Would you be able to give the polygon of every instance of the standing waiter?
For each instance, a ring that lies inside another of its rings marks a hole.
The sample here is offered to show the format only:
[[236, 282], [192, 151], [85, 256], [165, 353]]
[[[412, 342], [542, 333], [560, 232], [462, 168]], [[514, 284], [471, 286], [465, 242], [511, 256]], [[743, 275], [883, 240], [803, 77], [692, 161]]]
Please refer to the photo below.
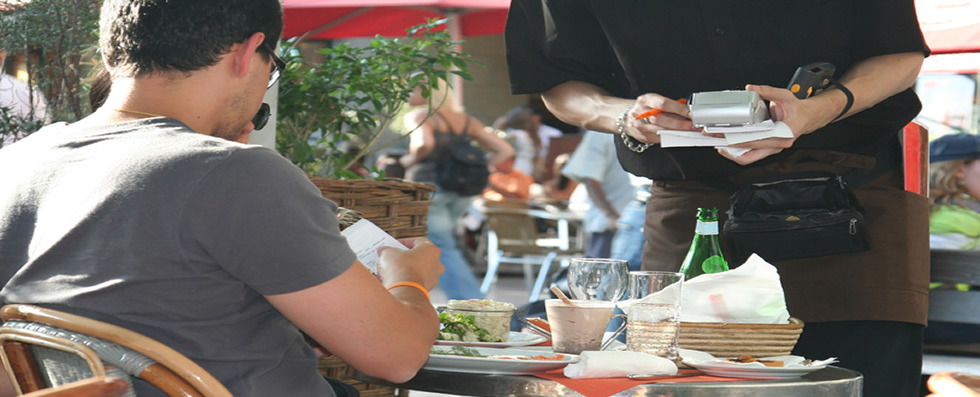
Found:
[[[697, 207], [728, 208], [730, 191], [716, 187], [744, 183], [748, 176], [778, 175], [816, 168], [842, 175], [862, 171], [870, 179], [854, 191], [864, 207], [870, 251], [773, 261], [780, 273], [790, 313], [807, 323], [794, 353], [816, 359], [838, 356], [841, 365], [864, 374], [866, 396], [917, 396], [921, 366], [922, 332], [927, 310], [928, 259], [927, 198], [903, 191], [898, 131], [917, 114], [921, 106], [911, 87], [928, 52], [918, 25], [913, 0], [739, 1], [715, 0], [685, 1], [513, 0], [508, 18], [506, 36], [508, 64], [514, 93], [541, 93], [546, 106], [563, 121], [589, 129], [616, 134], [617, 156], [627, 171], [656, 180], [646, 209], [644, 269], [677, 270], [690, 243]], [[743, 89], [758, 92], [769, 104], [772, 118], [785, 123], [793, 130], [794, 138], [771, 138], [738, 145], [752, 150], [738, 157], [712, 148], [660, 148], [659, 129], [696, 131], [687, 106], [675, 100], [700, 92]], [[806, 99], [797, 99], [785, 86], [799, 66], [823, 61], [835, 65], [839, 84]], [[658, 108], [661, 114], [638, 120], [635, 116]]]

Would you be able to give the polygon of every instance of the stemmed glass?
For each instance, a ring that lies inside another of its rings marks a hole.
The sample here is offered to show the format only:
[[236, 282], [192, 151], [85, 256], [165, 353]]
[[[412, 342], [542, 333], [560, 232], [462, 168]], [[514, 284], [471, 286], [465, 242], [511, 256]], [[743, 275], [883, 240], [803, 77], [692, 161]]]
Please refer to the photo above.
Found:
[[628, 277], [629, 269], [627, 260], [595, 258], [577, 258], [571, 259], [568, 271], [568, 286], [572, 299], [606, 301], [615, 302], [621, 300], [628, 289]]

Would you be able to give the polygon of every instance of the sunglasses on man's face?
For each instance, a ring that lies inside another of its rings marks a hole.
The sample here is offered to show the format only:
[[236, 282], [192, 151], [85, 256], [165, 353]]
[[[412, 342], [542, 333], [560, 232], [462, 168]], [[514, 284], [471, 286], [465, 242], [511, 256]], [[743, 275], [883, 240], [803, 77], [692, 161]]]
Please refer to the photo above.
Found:
[[266, 125], [269, 120], [271, 112], [270, 104], [266, 103], [262, 103], [261, 107], [255, 115], [251, 120], [254, 126], [254, 130], [260, 130]]
[[275, 50], [269, 45], [264, 43], [259, 47], [269, 54], [273, 61], [273, 67], [270, 73], [269, 82], [268, 80], [267, 88], [270, 88], [278, 81], [286, 67], [284, 61], [275, 54]]

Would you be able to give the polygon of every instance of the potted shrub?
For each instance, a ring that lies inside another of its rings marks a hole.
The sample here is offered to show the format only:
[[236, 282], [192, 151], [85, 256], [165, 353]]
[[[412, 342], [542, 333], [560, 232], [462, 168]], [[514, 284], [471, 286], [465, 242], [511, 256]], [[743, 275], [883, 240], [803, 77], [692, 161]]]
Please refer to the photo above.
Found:
[[[384, 178], [384, 173], [376, 171], [377, 179], [365, 179], [350, 169], [363, 158], [386, 148], [409, 135], [415, 126], [405, 126], [409, 129], [389, 139], [384, 133], [393, 122], [399, 122], [408, 98], [416, 87], [420, 87], [424, 98], [428, 98], [440, 80], [447, 84], [452, 74], [471, 80], [466, 68], [473, 62], [469, 56], [457, 50], [457, 44], [444, 31], [436, 31], [447, 21], [433, 20], [410, 29], [405, 38], [389, 39], [378, 36], [362, 47], [341, 44], [317, 51], [324, 58], [321, 64], [306, 63], [300, 56], [294, 40], [284, 43], [283, 59], [288, 63], [279, 87], [276, 147], [278, 151], [308, 173], [324, 195], [343, 208], [356, 211], [396, 238], [424, 236], [430, 195], [436, 189], [433, 185]], [[428, 117], [433, 116], [439, 105], [430, 103]]]
[[452, 73], [471, 80], [466, 68], [473, 62], [467, 54], [457, 51], [457, 45], [445, 31], [436, 31], [446, 20], [434, 20], [410, 29], [405, 38], [389, 39], [377, 36], [366, 46], [360, 47], [342, 44], [319, 50], [323, 63], [309, 64], [299, 56], [295, 40], [284, 43], [283, 57], [287, 64], [279, 90], [276, 148], [282, 154], [312, 175], [340, 179], [361, 177], [350, 170], [361, 158], [381, 151], [412, 132], [411, 128], [393, 139], [383, 139], [388, 128], [401, 115], [407, 99], [415, 87], [421, 87], [423, 97], [427, 98], [439, 80], [447, 81]]
[[[15, 114], [4, 108], [0, 108], [0, 140], [15, 141], [41, 128], [46, 122], [57, 121], [75, 122], [91, 113], [88, 103], [88, 81], [96, 64], [100, 61], [96, 51], [100, 0], [36, 0], [29, 2], [17, 0], [0, 0], [0, 51], [7, 51], [8, 62], [23, 55], [23, 64], [28, 76], [28, 83], [34, 93], [41, 95], [47, 104], [47, 120], [40, 117], [38, 112], [32, 111], [26, 116]], [[29, 102], [32, 108], [37, 101], [32, 98]]]

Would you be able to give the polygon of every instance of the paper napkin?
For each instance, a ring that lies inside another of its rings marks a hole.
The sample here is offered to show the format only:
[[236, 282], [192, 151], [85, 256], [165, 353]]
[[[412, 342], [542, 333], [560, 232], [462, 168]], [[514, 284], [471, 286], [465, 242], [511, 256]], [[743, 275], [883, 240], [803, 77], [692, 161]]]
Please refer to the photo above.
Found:
[[705, 274], [684, 282], [682, 291], [681, 322], [713, 322], [783, 324], [787, 323], [790, 316], [786, 307], [784, 294], [777, 269], [754, 253], [745, 263], [735, 269], [719, 273]]
[[[790, 316], [786, 307], [784, 294], [777, 269], [754, 253], [744, 264], [732, 270], [718, 273], [704, 274], [683, 283], [680, 322], [691, 322], [752, 323], [759, 324], [787, 324]], [[628, 314], [632, 302], [656, 302], [659, 292], [641, 299], [620, 301], [616, 304]], [[671, 293], [672, 285], [660, 293]]]
[[626, 377], [630, 374], [673, 375], [677, 374], [678, 369], [673, 361], [647, 353], [627, 351], [586, 351], [581, 353], [579, 362], [570, 364], [563, 369], [566, 377], [574, 379]]

